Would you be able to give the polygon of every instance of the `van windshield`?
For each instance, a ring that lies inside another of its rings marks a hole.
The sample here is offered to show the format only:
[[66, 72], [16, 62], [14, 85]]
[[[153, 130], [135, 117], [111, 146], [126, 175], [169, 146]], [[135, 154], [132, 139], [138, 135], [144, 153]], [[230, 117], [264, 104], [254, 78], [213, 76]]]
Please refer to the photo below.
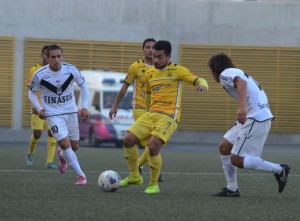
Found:
[[[103, 92], [103, 108], [108, 109], [110, 109], [112, 106], [114, 102], [115, 98], [116, 97], [118, 92]], [[118, 109], [132, 109], [132, 103], [131, 105], [132, 95], [133, 93], [131, 91], [127, 91], [120, 103], [118, 107]]]

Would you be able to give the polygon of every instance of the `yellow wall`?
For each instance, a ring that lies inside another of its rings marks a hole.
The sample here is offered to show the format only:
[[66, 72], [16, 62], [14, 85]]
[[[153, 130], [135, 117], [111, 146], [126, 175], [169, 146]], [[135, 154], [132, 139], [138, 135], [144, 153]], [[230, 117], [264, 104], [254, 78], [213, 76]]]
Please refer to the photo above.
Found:
[[15, 37], [0, 37], [0, 96], [0, 126], [11, 126], [13, 123], [13, 111], [14, 83], [14, 63], [15, 41]]
[[237, 67], [242, 69], [248, 74], [253, 76], [267, 93], [271, 109], [276, 118], [273, 122], [272, 127], [272, 131], [285, 132], [300, 132], [300, 116], [299, 112], [300, 106], [299, 100], [300, 88], [300, 48], [280, 47], [259, 47], [202, 45], [181, 45], [180, 47], [180, 64], [186, 66], [193, 72], [198, 74], [208, 80], [210, 90], [206, 95], [196, 94], [193, 87], [186, 86], [184, 90], [182, 118], [179, 128], [184, 129], [193, 129], [206, 131], [209, 130], [225, 130], [233, 124], [237, 108], [236, 103], [227, 94], [222, 88], [222, 86], [214, 81], [207, 67], [208, 58], [213, 54], [220, 51], [228, 53], [232, 58]]
[[[300, 78], [299, 74], [300, 66], [300, 48], [286, 47], [263, 47], [216, 45], [187, 45], [181, 44], [179, 50], [179, 64], [185, 66], [195, 73], [207, 79], [211, 90], [206, 94], [195, 93], [195, 88], [189, 85], [185, 85], [184, 89], [182, 115], [179, 127], [181, 129], [207, 131], [223, 131], [227, 129], [234, 123], [236, 110], [236, 103], [227, 94], [222, 88], [221, 85], [214, 82], [207, 67], [207, 59], [213, 54], [219, 51], [223, 51], [229, 54], [233, 59], [236, 65], [257, 80], [266, 92], [268, 96], [271, 109], [276, 118], [273, 122], [272, 131], [281, 132], [300, 132], [300, 118], [299, 111], [300, 107], [298, 95], [300, 94]], [[40, 61], [40, 52], [43, 45], [55, 43], [61, 45], [64, 50], [64, 55], [65, 61], [76, 65], [80, 70], [85, 69], [102, 69], [107, 68], [117, 71], [126, 72], [130, 64], [142, 56], [141, 43], [113, 42], [70, 40], [36, 39], [26, 38], [24, 44], [24, 84], [30, 68]], [[0, 40], [0, 90], [1, 94], [0, 99], [0, 126], [12, 126], [13, 120], [14, 68], [15, 38], [11, 37], [1, 37]], [[30, 105], [27, 96], [27, 88], [24, 86], [23, 109], [23, 126], [30, 126]]]

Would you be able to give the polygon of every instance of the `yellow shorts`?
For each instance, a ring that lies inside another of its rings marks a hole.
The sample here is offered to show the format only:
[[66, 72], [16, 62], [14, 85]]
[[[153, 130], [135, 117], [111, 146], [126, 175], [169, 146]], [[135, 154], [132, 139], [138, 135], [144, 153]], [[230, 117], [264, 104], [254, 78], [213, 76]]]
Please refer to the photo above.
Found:
[[147, 112], [140, 117], [138, 119], [128, 130], [137, 136], [139, 140], [143, 143], [149, 143], [149, 142], [151, 135], [156, 137], [164, 141], [165, 145], [167, 143], [178, 126], [177, 122], [174, 120], [169, 116], [164, 114], [153, 112]]
[[40, 119], [38, 115], [34, 114], [31, 114], [31, 129], [34, 130], [42, 130], [47, 129], [48, 131], [48, 126], [46, 120]]
[[141, 116], [148, 111], [145, 110], [147, 109], [133, 109], [133, 116], [135, 121]]

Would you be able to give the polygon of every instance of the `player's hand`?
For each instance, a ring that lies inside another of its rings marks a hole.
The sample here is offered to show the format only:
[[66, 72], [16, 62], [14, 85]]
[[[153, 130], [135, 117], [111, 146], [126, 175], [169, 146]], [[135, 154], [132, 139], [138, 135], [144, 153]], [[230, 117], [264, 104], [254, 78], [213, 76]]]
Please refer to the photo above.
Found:
[[45, 115], [45, 110], [43, 109], [41, 109], [38, 114], [39, 118], [44, 120], [46, 118]]
[[26, 82], [25, 83], [28, 88], [30, 87], [31, 81], [32, 80], [26, 80]]
[[239, 107], [237, 111], [237, 121], [242, 124], [244, 124], [246, 121], [246, 108], [244, 107]]
[[88, 109], [84, 108], [82, 108], [81, 113], [81, 119], [84, 121], [88, 120], [89, 116]]
[[39, 115], [39, 114], [35, 107], [32, 106], [32, 110], [31, 108], [32, 114]]
[[114, 116], [115, 117], [117, 113], [117, 108], [112, 107], [109, 112], [109, 116], [112, 120]]
[[196, 92], [200, 92], [205, 93], [207, 91], [207, 87], [203, 86], [198, 86], [196, 90]]

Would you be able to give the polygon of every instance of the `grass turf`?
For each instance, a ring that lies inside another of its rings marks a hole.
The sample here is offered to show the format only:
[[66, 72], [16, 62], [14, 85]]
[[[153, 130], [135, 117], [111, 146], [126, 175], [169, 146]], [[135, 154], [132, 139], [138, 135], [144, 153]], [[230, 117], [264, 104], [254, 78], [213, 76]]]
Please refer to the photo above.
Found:
[[300, 181], [299, 160], [299, 154], [268, 153], [263, 155], [264, 160], [281, 163], [286, 162], [292, 167], [288, 183], [283, 193], [278, 194], [278, 187], [273, 174], [258, 171], [244, 170], [238, 170], [238, 181], [241, 198], [222, 198], [210, 196], [226, 185], [219, 157], [217, 150], [207, 151], [172, 151], [166, 149], [162, 151], [163, 161], [162, 175], [164, 180], [160, 185], [161, 193], [153, 195], [144, 194], [143, 192], [149, 181], [149, 170], [146, 164], [143, 170], [144, 184], [140, 186], [131, 186], [120, 189], [114, 193], [102, 192], [97, 185], [97, 180], [100, 173], [105, 170], [110, 169], [117, 171], [123, 179], [128, 175], [127, 166], [123, 157], [123, 150], [114, 148], [90, 148], [84, 147], [80, 148], [77, 154], [81, 166], [88, 178], [88, 185], [83, 187], [75, 187], [76, 175], [69, 168], [66, 174], [61, 174], [55, 170], [49, 170], [45, 168], [46, 148], [38, 148], [35, 155], [33, 167], [29, 168], [25, 164], [26, 147], [0, 147], [0, 220], [10, 221], [17, 220], [28, 221], [67, 220], [117, 220], [136, 221], [182, 220], [186, 221], [193, 220], [237, 220], [241, 221], [252, 220], [300, 220], [299, 206], [300, 202], [300, 194], [298, 190]]

